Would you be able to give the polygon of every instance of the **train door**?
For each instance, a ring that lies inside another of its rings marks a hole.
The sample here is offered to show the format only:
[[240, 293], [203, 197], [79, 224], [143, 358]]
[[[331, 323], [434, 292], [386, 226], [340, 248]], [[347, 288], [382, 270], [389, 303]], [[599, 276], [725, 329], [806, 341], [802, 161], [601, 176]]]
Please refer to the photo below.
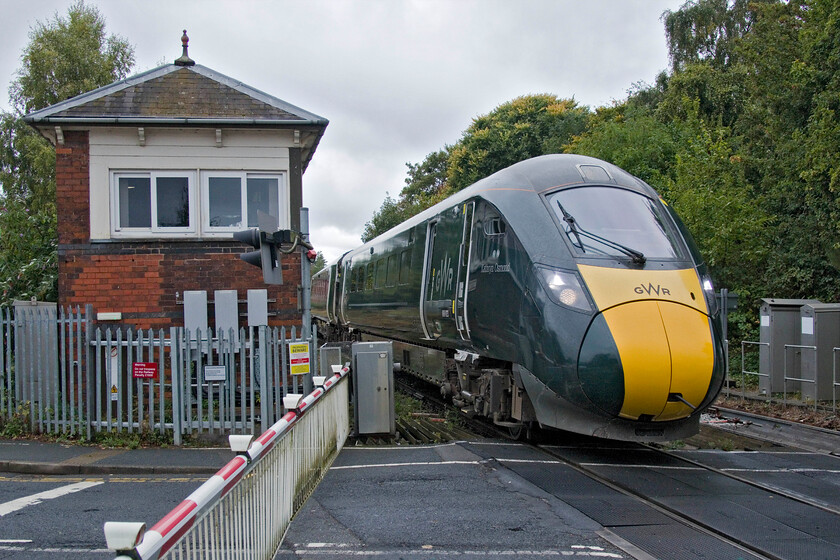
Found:
[[[446, 211], [428, 224], [426, 252], [424, 262], [424, 270], [421, 307], [421, 315], [424, 332], [428, 339], [446, 338], [455, 340], [466, 336], [465, 309], [466, 285], [461, 293], [458, 286], [461, 281], [466, 282], [466, 271], [463, 271], [464, 233], [467, 205], [459, 206]], [[472, 204], [468, 215], [472, 221]]]
[[336, 295], [338, 268], [337, 264], [330, 265], [330, 273], [328, 279], [327, 293], [326, 310], [328, 320], [332, 322], [336, 320], [336, 307], [335, 303]]
[[469, 276], [469, 263], [471, 252], [471, 236], [474, 218], [474, 202], [469, 202], [463, 205], [463, 226], [462, 237], [459, 260], [455, 310], [456, 324], [459, 334], [462, 340], [469, 340], [469, 326], [466, 313], [466, 301], [468, 292]]

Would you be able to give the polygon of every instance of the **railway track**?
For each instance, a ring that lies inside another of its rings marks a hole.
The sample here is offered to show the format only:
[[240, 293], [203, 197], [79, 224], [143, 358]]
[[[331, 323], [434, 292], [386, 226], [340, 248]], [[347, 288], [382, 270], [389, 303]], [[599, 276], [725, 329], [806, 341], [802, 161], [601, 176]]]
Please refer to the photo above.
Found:
[[[840, 558], [840, 542], [836, 531], [840, 524], [840, 507], [819, 496], [833, 493], [840, 471], [827, 468], [790, 468], [778, 470], [793, 487], [786, 487], [784, 478], [771, 485], [680, 454], [639, 444], [630, 444], [614, 447], [580, 447], [538, 446], [539, 450], [589, 478], [680, 524], [685, 529], [699, 534], [709, 555], [696, 558], [726, 558], [734, 550], [742, 551], [742, 558], [797, 559], [804, 558]], [[796, 473], [807, 471], [814, 482], [808, 489], [797, 487]], [[581, 512], [598, 516], [598, 512], [584, 503]], [[722, 454], [705, 452], [710, 460]], [[819, 473], [834, 480], [820, 480]], [[836, 463], [840, 469], [840, 460], [829, 458]], [[652, 555], [663, 558], [672, 557], [667, 555]], [[711, 553], [717, 548], [722, 554]]]
[[[835, 490], [840, 482], [840, 458], [824, 453], [804, 452], [778, 446], [759, 451], [720, 451], [670, 450], [643, 444], [606, 441], [571, 435], [557, 443], [530, 444], [510, 442], [488, 444], [487, 460], [512, 470], [604, 525], [605, 535], [637, 559], [668, 558], [702, 559], [713, 558], [770, 559], [774, 560], [840, 558], [840, 498]], [[507, 432], [465, 416], [463, 421], [470, 431], [495, 439], [507, 436]], [[447, 404], [416, 385], [401, 383], [401, 389], [422, 397], [425, 402], [444, 409]], [[515, 459], [529, 448], [543, 457], [542, 461]], [[572, 482], [567, 471], [550, 474], [559, 464], [578, 473]], [[752, 422], [770, 424], [775, 420], [754, 418]], [[832, 448], [831, 442], [817, 447]]]

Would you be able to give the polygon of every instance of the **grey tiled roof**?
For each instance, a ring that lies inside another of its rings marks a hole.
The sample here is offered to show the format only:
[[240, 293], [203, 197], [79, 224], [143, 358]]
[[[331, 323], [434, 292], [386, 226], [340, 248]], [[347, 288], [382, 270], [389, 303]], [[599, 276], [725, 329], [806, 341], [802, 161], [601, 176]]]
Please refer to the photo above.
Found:
[[208, 125], [236, 124], [244, 126], [307, 126], [324, 127], [328, 124], [327, 120], [202, 66], [198, 65], [186, 67], [167, 65], [126, 79], [28, 114], [23, 119], [36, 126], [40, 124], [87, 124], [91, 125], [136, 124], [185, 124]]

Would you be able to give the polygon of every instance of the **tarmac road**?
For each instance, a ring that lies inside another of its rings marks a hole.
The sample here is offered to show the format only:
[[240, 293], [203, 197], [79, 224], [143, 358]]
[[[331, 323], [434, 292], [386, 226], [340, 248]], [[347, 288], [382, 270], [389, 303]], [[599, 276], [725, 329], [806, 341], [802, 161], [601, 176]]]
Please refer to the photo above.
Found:
[[106, 549], [103, 527], [106, 521], [141, 521], [151, 527], [234, 456], [229, 449], [194, 449], [172, 448], [140, 449], [110, 449], [23, 440], [0, 440], [0, 560], [112, 559], [116, 555]]

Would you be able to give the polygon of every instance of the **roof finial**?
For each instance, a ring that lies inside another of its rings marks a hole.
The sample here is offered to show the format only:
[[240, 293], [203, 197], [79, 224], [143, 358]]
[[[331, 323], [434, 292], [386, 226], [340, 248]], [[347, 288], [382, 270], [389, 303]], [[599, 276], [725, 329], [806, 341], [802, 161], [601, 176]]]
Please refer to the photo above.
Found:
[[183, 49], [182, 52], [182, 56], [174, 61], [175, 65], [182, 66], [191, 66], [195, 65], [195, 61], [191, 59], [188, 55], [188, 48], [189, 38], [186, 29], [184, 29], [181, 39]]

